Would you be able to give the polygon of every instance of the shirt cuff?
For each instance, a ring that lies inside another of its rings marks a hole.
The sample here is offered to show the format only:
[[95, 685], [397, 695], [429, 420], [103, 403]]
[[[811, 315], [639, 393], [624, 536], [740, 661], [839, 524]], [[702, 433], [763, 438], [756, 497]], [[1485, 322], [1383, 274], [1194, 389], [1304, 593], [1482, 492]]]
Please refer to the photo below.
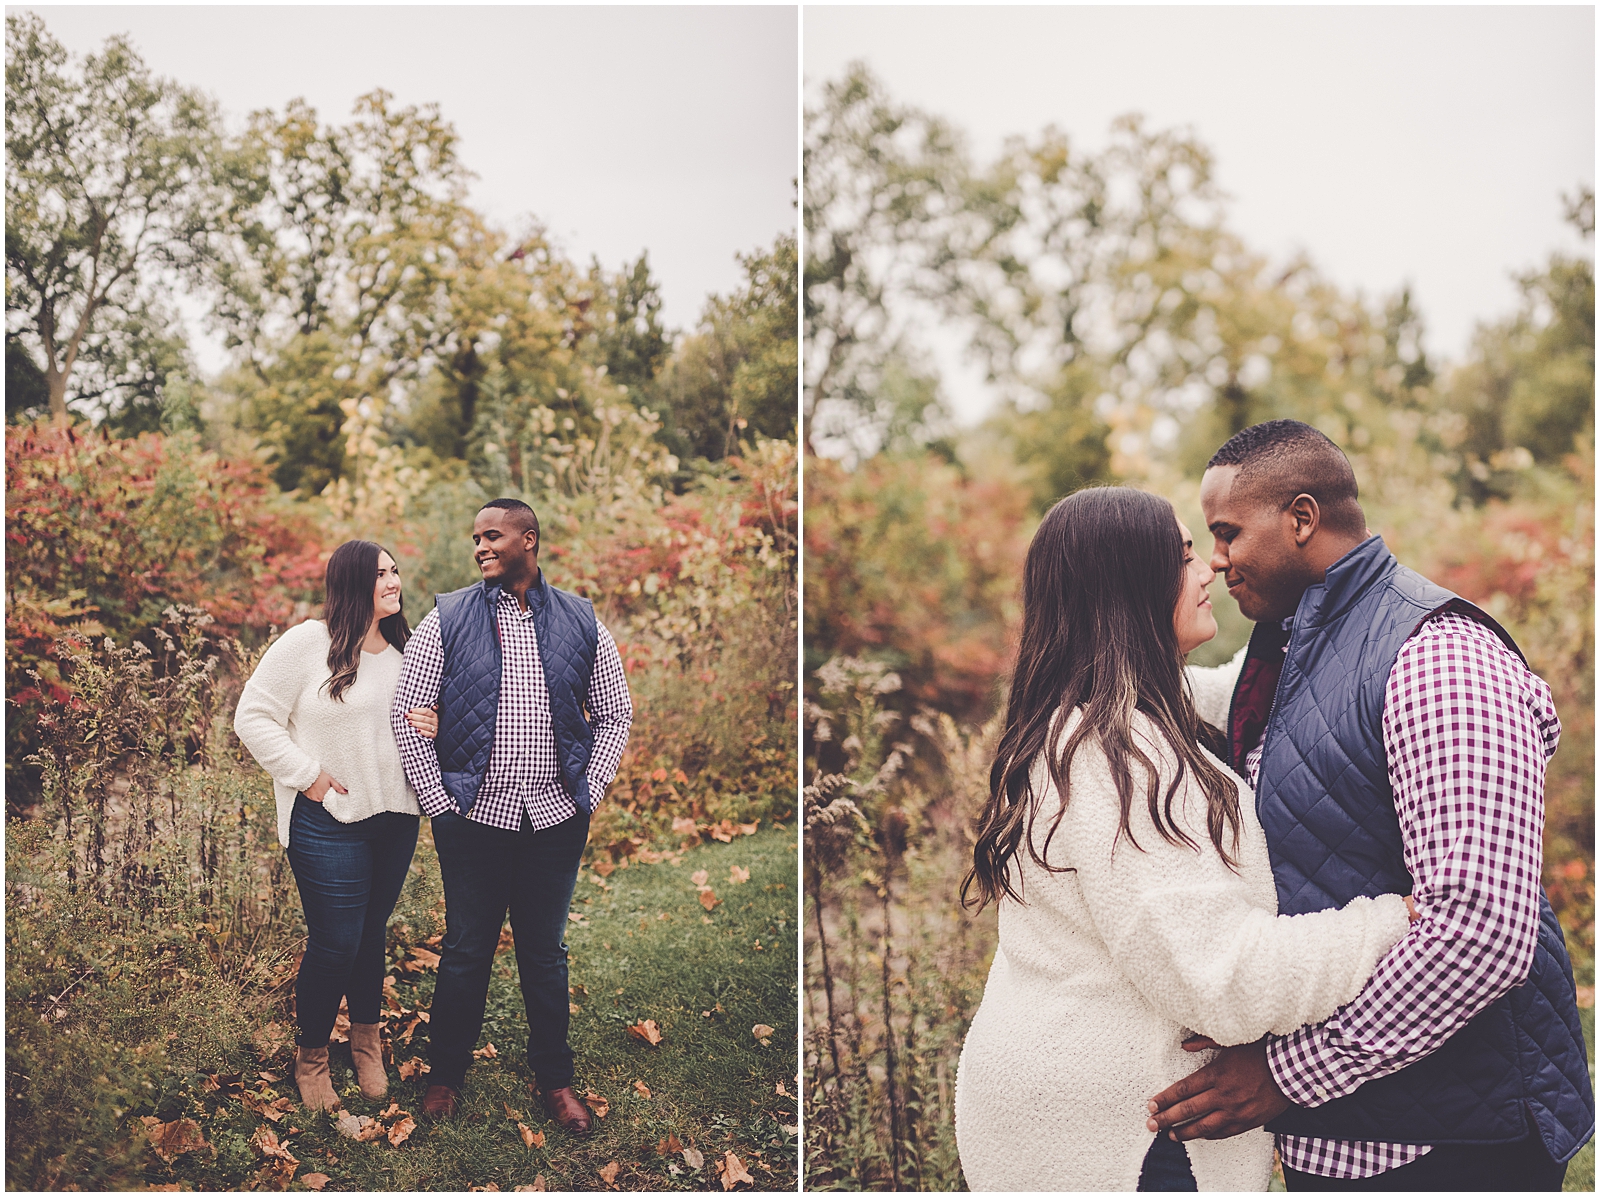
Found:
[[304, 774], [304, 781], [298, 781], [288, 778], [283, 779], [283, 784], [287, 787], [302, 793], [312, 786], [321, 775], [322, 771], [319, 763], [314, 763], [308, 766], [308, 772]]
[[418, 794], [418, 801], [423, 811], [430, 818], [449, 813], [460, 813], [454, 801], [441, 785], [435, 789]]
[[1315, 1108], [1353, 1091], [1359, 1085], [1349, 1085], [1335, 1063], [1336, 1056], [1323, 1023], [1304, 1027], [1285, 1037], [1268, 1036], [1266, 1053], [1269, 1070], [1279, 1090], [1298, 1107]]

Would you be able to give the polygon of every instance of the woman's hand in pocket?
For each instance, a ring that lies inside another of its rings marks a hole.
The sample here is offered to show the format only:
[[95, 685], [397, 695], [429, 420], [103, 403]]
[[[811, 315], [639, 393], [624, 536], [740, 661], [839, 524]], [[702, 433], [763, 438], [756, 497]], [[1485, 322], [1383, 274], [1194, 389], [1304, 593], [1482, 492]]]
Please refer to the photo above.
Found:
[[316, 781], [304, 791], [307, 797], [314, 801], [319, 803], [323, 802], [330, 788], [338, 794], [347, 794], [348, 790], [324, 770], [319, 775]]
[[436, 738], [439, 726], [439, 717], [436, 709], [429, 707], [410, 709], [406, 713], [406, 719], [417, 733], [425, 739], [432, 740]]

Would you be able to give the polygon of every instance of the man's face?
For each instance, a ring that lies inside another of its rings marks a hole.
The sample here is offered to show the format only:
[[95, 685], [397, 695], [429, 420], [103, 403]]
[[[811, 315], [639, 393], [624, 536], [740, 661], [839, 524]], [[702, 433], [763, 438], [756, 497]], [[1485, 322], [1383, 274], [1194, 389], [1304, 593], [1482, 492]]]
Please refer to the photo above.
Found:
[[533, 529], [524, 530], [514, 513], [501, 508], [484, 508], [477, 513], [472, 534], [475, 560], [485, 581], [494, 586], [508, 580], [519, 581], [532, 579], [536, 565], [538, 543]]
[[1221, 466], [1206, 470], [1201, 483], [1200, 500], [1206, 523], [1214, 538], [1210, 565], [1223, 576], [1229, 591], [1246, 617], [1258, 623], [1292, 617], [1304, 592], [1317, 579], [1308, 569], [1296, 542], [1294, 516], [1236, 486], [1238, 466]]

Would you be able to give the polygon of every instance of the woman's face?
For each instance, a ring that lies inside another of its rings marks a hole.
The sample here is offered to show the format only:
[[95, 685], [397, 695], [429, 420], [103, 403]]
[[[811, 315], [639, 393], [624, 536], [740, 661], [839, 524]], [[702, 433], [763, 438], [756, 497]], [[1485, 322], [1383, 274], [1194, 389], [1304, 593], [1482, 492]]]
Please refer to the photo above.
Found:
[[381, 619], [398, 613], [401, 609], [401, 582], [397, 565], [387, 552], [380, 552], [378, 563], [378, 571], [374, 594], [374, 608], [376, 618]]
[[1179, 520], [1178, 525], [1183, 543], [1184, 556], [1183, 579], [1174, 617], [1174, 624], [1181, 653], [1187, 654], [1216, 635], [1218, 630], [1208, 592], [1215, 573], [1209, 563], [1196, 554], [1190, 530]]

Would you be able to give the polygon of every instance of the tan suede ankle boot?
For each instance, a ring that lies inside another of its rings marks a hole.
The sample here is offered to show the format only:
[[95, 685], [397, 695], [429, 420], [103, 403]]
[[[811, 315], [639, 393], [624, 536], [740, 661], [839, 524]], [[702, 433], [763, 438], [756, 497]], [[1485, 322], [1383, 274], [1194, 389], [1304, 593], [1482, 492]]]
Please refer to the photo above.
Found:
[[295, 1080], [300, 1092], [302, 1104], [312, 1110], [332, 1111], [340, 1105], [331, 1083], [328, 1060], [328, 1047], [314, 1048], [297, 1047], [294, 1068]]
[[366, 1098], [375, 1099], [385, 1096], [387, 1088], [387, 1077], [384, 1065], [379, 1024], [359, 1024], [351, 1022], [348, 1033], [351, 1054], [361, 1092]]

